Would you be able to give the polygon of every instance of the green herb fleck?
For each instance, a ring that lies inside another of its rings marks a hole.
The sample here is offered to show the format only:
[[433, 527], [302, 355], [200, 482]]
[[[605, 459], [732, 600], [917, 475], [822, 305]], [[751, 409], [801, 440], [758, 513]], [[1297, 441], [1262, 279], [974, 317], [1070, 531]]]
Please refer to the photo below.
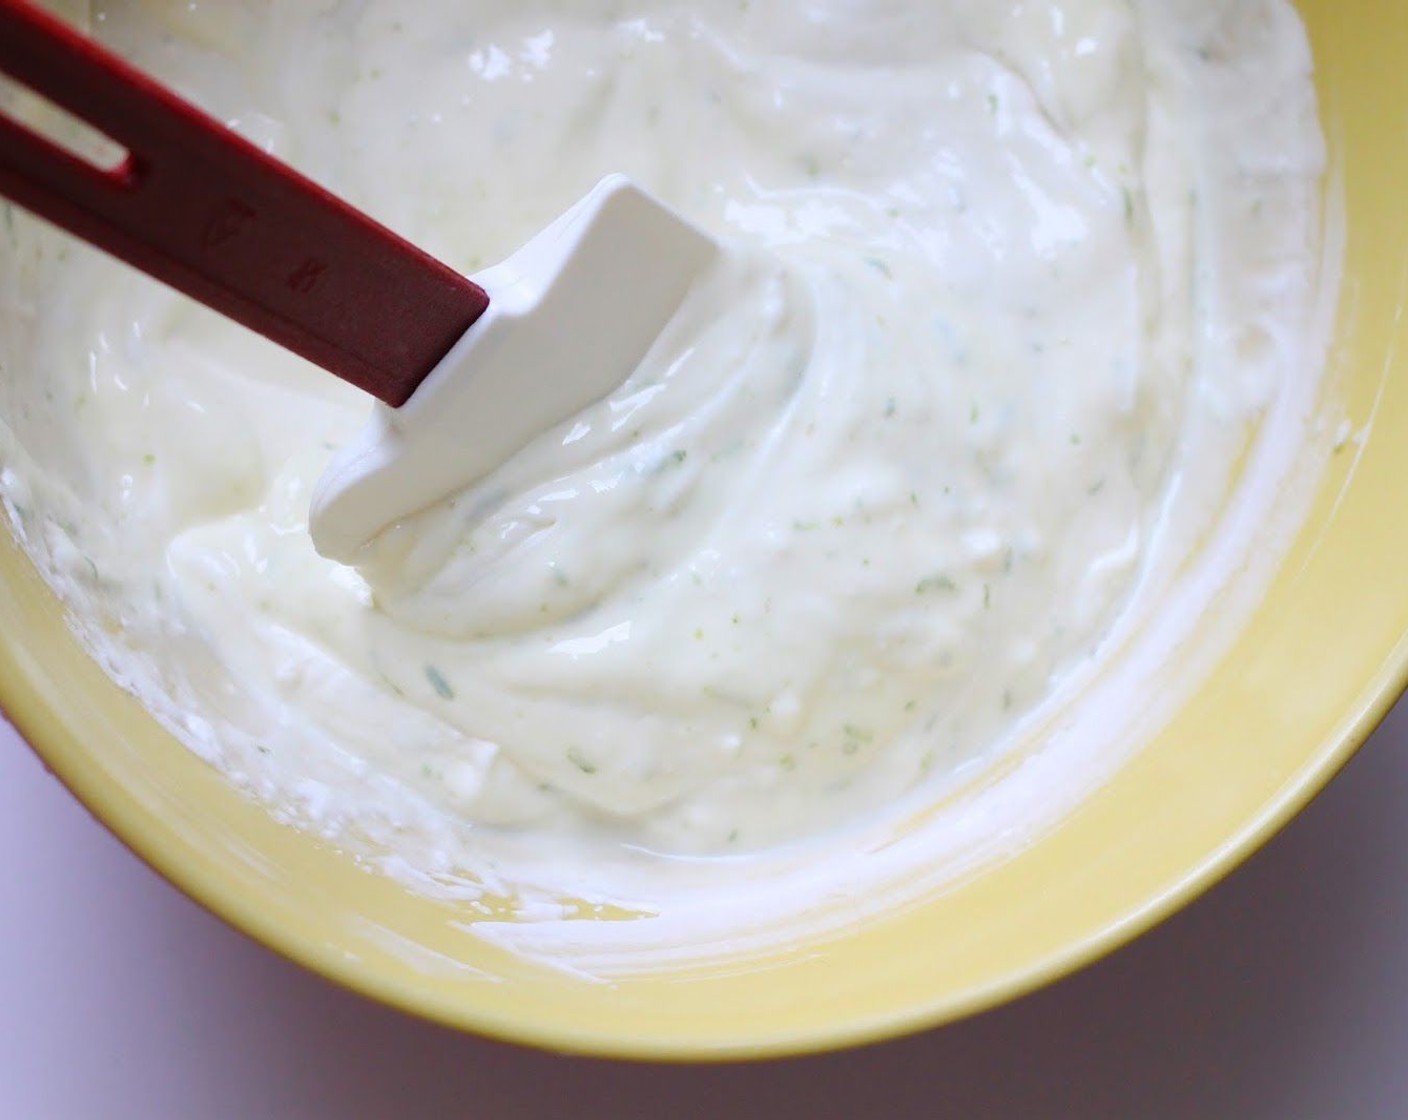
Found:
[[658, 475], [670, 468], [682, 465], [688, 457], [687, 451], [683, 449], [677, 449], [650, 465], [642, 468], [642, 472], [651, 476]]
[[455, 691], [441, 671], [435, 665], [427, 664], [425, 668], [425, 675], [432, 688], [441, 699], [448, 701], [455, 699]]
[[957, 592], [957, 585], [952, 578], [946, 575], [940, 574], [922, 580], [916, 585], [915, 592], [918, 596], [940, 591], [945, 592]]
[[851, 740], [862, 743], [869, 743], [873, 741], [873, 733], [848, 723], [843, 726], [843, 731], [846, 737]]
[[985, 610], [991, 609], [991, 584], [984, 584], [983, 593], [983, 606]]
[[587, 758], [578, 747], [574, 746], [568, 749], [566, 756], [569, 762], [586, 775], [595, 775], [598, 771], [598, 767]]
[[866, 258], [867, 265], [884, 276], [889, 279], [893, 279], [893, 272], [891, 266], [882, 258], [872, 256]]
[[896, 414], [897, 408], [897, 403], [896, 398], [891, 397], [887, 399], [884, 411], [884, 415], [887, 419], [892, 417]]

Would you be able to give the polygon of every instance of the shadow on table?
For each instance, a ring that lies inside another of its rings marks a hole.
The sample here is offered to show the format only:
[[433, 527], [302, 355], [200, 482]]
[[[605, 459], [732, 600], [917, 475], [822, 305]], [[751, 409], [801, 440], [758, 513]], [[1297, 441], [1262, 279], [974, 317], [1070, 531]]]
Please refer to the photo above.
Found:
[[1113, 958], [1044, 992], [975, 1020], [915, 1038], [841, 1055], [751, 1066], [707, 1068], [647, 1067], [558, 1058], [463, 1037], [411, 1020], [338, 991], [245, 943], [229, 983], [258, 986], [259, 1017], [250, 1021], [250, 1058], [269, 1065], [282, 1100], [261, 1102], [252, 1083], [248, 1115], [339, 1117], [667, 1118], [956, 1117], [1097, 1120], [1354, 1116], [1399, 1117], [1408, 1106], [1408, 1078], [1382, 1099], [1354, 1100], [1354, 1089], [1372, 1072], [1382, 1094], [1383, 1071], [1403, 1064], [1365, 1026], [1386, 1016], [1408, 1022], [1408, 971], [1390, 968], [1384, 947], [1408, 946], [1408, 854], [1394, 846], [1392, 824], [1408, 803], [1408, 710], [1405, 706], [1321, 800], [1265, 851], [1200, 903]]

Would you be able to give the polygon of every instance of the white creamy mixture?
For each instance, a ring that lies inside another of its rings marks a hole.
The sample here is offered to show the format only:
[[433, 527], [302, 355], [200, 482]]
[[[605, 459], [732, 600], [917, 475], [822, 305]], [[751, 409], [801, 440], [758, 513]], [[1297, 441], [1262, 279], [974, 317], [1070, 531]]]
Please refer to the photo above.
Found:
[[640, 0], [94, 4], [94, 30], [272, 150], [466, 272], [498, 260], [608, 172], [625, 172], [729, 243], [728, 261], [694, 294], [647, 361], [616, 393], [526, 449], [480, 485], [386, 533], [356, 572], [317, 557], [305, 532], [310, 489], [334, 449], [362, 424], [368, 404], [354, 390], [7, 210], [0, 392], [0, 487], [27, 543], [113, 671], [190, 744], [280, 811], [347, 844], [381, 841], [413, 872], [507, 874], [530, 841], [586, 862], [626, 858], [620, 846], [676, 854], [742, 853], [834, 830], [999, 756], [1022, 722], [1078, 701], [1079, 687], [1214, 532], [1254, 442], [1302, 435], [1273, 405], [1317, 376], [1309, 331], [1318, 292], [1323, 154], [1304, 32], [1285, 0], [827, 0], [711, 3]]

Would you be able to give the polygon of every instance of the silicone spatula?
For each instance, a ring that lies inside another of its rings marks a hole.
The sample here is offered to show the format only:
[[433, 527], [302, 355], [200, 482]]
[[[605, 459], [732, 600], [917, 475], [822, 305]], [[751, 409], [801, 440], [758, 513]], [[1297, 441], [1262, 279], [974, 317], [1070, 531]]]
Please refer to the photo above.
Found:
[[633, 371], [718, 250], [710, 238], [621, 176], [610, 177], [508, 260], [471, 278], [462, 276], [275, 159], [78, 32], [24, 0], [0, 0], [0, 71], [120, 144], [127, 155], [114, 167], [99, 167], [0, 111], [0, 194], [361, 388], [378, 401], [363, 433], [333, 459], [315, 494], [309, 527], [320, 553], [347, 561], [381, 530], [482, 477], [521, 447], [614, 389]]

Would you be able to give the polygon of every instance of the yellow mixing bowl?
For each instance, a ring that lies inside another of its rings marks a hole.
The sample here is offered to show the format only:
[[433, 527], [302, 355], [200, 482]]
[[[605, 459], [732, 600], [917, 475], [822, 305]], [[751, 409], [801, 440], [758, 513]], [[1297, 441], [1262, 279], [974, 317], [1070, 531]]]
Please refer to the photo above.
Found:
[[1398, 0], [1306, 0], [1334, 165], [1344, 180], [1349, 224], [1345, 289], [1333, 359], [1332, 389], [1370, 437], [1333, 459], [1311, 513], [1266, 599], [1211, 677], [1158, 737], [1033, 847], [917, 907], [876, 919], [864, 929], [730, 970], [722, 966], [598, 985], [536, 967], [455, 930], [456, 907], [419, 898], [359, 869], [320, 842], [276, 823], [163, 731], [86, 656], [65, 625], [61, 606], [6, 534], [0, 531], [0, 704], [57, 775], [136, 852], [194, 898], [275, 950], [361, 992], [454, 1026], [554, 1048], [636, 1057], [758, 1057], [870, 1040], [954, 1019], [1050, 981], [1128, 940], [1204, 890], [1288, 820], [1342, 765], [1402, 689], [1408, 657], [1408, 521], [1401, 498], [1408, 485], [1408, 375], [1397, 372], [1399, 350], [1408, 345], [1408, 5]]

